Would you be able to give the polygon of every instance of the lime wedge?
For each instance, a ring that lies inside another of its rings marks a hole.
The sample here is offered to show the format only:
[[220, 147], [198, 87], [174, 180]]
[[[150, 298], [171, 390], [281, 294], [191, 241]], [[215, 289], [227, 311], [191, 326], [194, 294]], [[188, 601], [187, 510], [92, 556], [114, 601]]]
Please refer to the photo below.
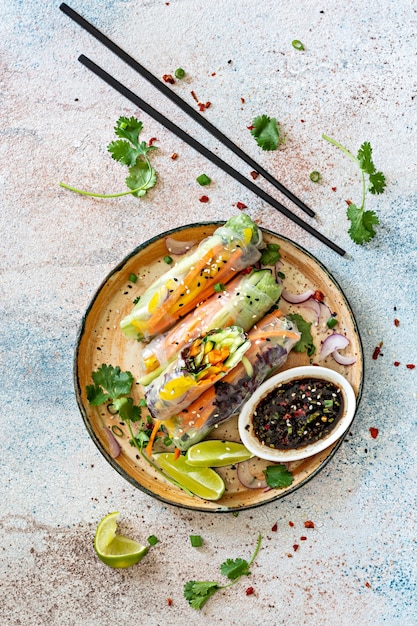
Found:
[[169, 476], [174, 479], [194, 494], [206, 500], [219, 500], [225, 491], [225, 484], [219, 474], [209, 467], [193, 467], [186, 462], [185, 457], [182, 455], [175, 459], [174, 453], [164, 453], [157, 453], [153, 455], [160, 468]]
[[127, 537], [116, 534], [117, 526], [117, 521], [119, 517], [119, 512], [113, 512], [104, 517], [98, 525], [94, 540], [94, 548], [99, 558], [107, 565], [114, 568], [126, 568], [138, 563], [147, 553], [150, 547], [144, 546], [133, 540]]
[[187, 463], [194, 467], [218, 467], [232, 465], [247, 460], [254, 455], [241, 443], [219, 440], [207, 440], [202, 442], [195, 444], [188, 449], [185, 458]]

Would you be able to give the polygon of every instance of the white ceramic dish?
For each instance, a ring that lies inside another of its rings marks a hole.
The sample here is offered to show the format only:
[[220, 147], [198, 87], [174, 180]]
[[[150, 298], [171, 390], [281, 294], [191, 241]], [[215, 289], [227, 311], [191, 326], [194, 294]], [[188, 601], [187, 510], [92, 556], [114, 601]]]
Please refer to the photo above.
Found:
[[[310, 457], [323, 451], [344, 435], [352, 421], [355, 414], [356, 404], [356, 398], [353, 388], [344, 376], [334, 370], [317, 366], [300, 366], [282, 372], [270, 378], [257, 389], [251, 398], [244, 406], [240, 414], [238, 424], [239, 434], [242, 442], [250, 452], [263, 459], [282, 463], [295, 461]], [[261, 443], [254, 433], [253, 422], [253, 414], [261, 401], [278, 386], [294, 380], [306, 378], [322, 379], [337, 385], [341, 390], [343, 397], [343, 413], [336, 425], [326, 436], [319, 440], [303, 447], [284, 450], [271, 448]]]

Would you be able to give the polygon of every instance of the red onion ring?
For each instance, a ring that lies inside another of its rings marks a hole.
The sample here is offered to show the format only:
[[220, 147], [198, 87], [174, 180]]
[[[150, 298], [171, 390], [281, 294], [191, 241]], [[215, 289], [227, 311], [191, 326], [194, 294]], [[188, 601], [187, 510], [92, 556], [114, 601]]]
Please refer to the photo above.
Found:
[[265, 489], [267, 486], [265, 479], [261, 479], [252, 472], [252, 467], [256, 467], [256, 459], [252, 458], [246, 461], [240, 462], [237, 466], [237, 476], [241, 484], [245, 487], [251, 489]]
[[305, 302], [301, 302], [300, 305], [303, 308], [312, 311], [315, 317], [315, 321], [318, 323], [320, 319], [321, 313], [321, 304], [316, 300], [310, 297]]
[[313, 296], [315, 292], [310, 289], [300, 294], [294, 294], [290, 292], [284, 288], [281, 294], [281, 297], [288, 302], [294, 304], [299, 304], [306, 301]]
[[342, 355], [336, 350], [332, 352], [332, 355], [334, 359], [338, 364], [347, 366], [352, 365], [357, 361], [356, 357], [352, 356], [351, 357]]
[[120, 455], [121, 449], [121, 448], [118, 442], [111, 431], [107, 429], [105, 429], [109, 445], [109, 451], [112, 458], [116, 458]]
[[331, 333], [324, 341], [321, 347], [320, 356], [321, 359], [324, 359], [335, 351], [347, 347], [350, 343], [348, 338], [338, 333]]
[[196, 240], [190, 241], [180, 241], [168, 236], [165, 239], [165, 244], [168, 252], [178, 255], [182, 255], [189, 251], [196, 242]]

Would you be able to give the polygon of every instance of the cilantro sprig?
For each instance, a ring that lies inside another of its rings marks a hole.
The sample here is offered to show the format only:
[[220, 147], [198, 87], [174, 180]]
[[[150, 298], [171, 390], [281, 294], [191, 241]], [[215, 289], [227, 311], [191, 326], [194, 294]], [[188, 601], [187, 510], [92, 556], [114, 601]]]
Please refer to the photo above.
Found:
[[250, 574], [250, 568], [254, 561], [260, 549], [262, 537], [259, 533], [254, 553], [249, 561], [241, 558], [233, 559], [227, 559], [220, 567], [220, 572], [230, 580], [228, 584], [222, 585], [215, 581], [188, 581], [184, 586], [184, 595], [190, 605], [193, 609], [200, 610], [206, 603], [218, 590], [228, 588], [237, 582], [242, 576], [246, 576]]
[[153, 145], [149, 145], [144, 141], [139, 141], [139, 136], [143, 128], [142, 122], [133, 117], [129, 118], [121, 116], [118, 120], [114, 129], [115, 133], [119, 138], [109, 144], [107, 148], [113, 159], [128, 167], [128, 176], [125, 181], [129, 191], [110, 194], [102, 194], [86, 191], [70, 186], [63, 182], [59, 183], [61, 187], [80, 194], [100, 198], [115, 198], [131, 194], [136, 197], [141, 197], [145, 195], [147, 190], [155, 186], [156, 182], [156, 171], [152, 166], [147, 155], [151, 151], [158, 148]]
[[279, 249], [280, 249], [279, 244], [272, 243], [268, 243], [266, 247], [262, 251], [260, 262], [262, 265], [266, 265], [271, 266], [275, 265], [281, 257]]
[[275, 465], [273, 466], [268, 466], [263, 472], [265, 476], [265, 480], [267, 484], [270, 488], [282, 488], [290, 486], [294, 480], [293, 475], [286, 467], [285, 465]]
[[[142, 458], [167, 480], [190, 495], [193, 495], [189, 490], [177, 481], [167, 475], [145, 454], [144, 449], [149, 441], [153, 425], [149, 423], [150, 418], [142, 419], [142, 409], [147, 404], [141, 400], [137, 406], [130, 394], [134, 379], [130, 371], [122, 372], [119, 366], [114, 367], [103, 363], [97, 370], [92, 373], [93, 384], [86, 386], [87, 400], [91, 406], [99, 406], [106, 403], [113, 414], [118, 414], [121, 420], [125, 422], [129, 431], [131, 445], [135, 446]], [[133, 432], [132, 423], [140, 422], [137, 432]], [[165, 442], [169, 445], [171, 441], [167, 438]]]
[[312, 323], [305, 320], [300, 314], [296, 313], [291, 313], [286, 316], [296, 323], [298, 329], [301, 334], [299, 341], [294, 345], [293, 350], [295, 352], [306, 352], [308, 356], [312, 356], [315, 352], [315, 348], [311, 332], [311, 327]]
[[254, 136], [259, 147], [266, 151], [276, 150], [280, 142], [279, 128], [278, 127], [277, 120], [266, 115], [257, 116], [252, 122], [251, 129], [251, 135]]
[[359, 207], [350, 201], [347, 211], [347, 216], [351, 224], [348, 232], [351, 238], [355, 243], [360, 245], [371, 240], [376, 234], [374, 226], [379, 224], [379, 219], [375, 212], [370, 210], [365, 210], [365, 206], [367, 191], [373, 194], [381, 194], [385, 191], [386, 181], [385, 176], [381, 171], [377, 171], [374, 164], [372, 156], [372, 148], [369, 142], [364, 142], [361, 146], [356, 157], [348, 150], [337, 141], [323, 134], [324, 139], [337, 147], [345, 153], [357, 166], [361, 172], [362, 182], [362, 200]]

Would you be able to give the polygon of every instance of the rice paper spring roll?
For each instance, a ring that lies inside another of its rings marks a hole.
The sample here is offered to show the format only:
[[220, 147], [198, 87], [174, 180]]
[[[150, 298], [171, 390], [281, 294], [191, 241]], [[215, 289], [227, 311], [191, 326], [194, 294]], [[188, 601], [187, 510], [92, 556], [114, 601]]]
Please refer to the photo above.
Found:
[[245, 332], [237, 326], [230, 326], [223, 329], [214, 329], [203, 336], [197, 338], [181, 351], [180, 355], [146, 388], [145, 397], [148, 409], [152, 416], [158, 420], [166, 420], [175, 414], [179, 413], [198, 398], [202, 393], [224, 377], [227, 373], [239, 363], [246, 352], [250, 347], [250, 343]]
[[179, 262], [152, 283], [140, 297], [130, 314], [122, 319], [120, 325], [124, 334], [129, 338], [146, 341], [172, 327], [178, 319], [194, 309], [196, 305], [212, 295], [214, 283], [227, 283], [241, 270], [257, 262], [261, 255], [259, 248], [263, 245], [261, 231], [247, 214], [242, 213], [228, 220], [223, 226], [216, 229], [213, 234], [202, 241], [195, 250], [184, 255]]
[[228, 284], [222, 292], [216, 293], [190, 313], [170, 330], [154, 339], [143, 348], [141, 357], [143, 375], [139, 382], [145, 385], [149, 384], [175, 357], [189, 342], [205, 332], [215, 328], [220, 328], [231, 325], [240, 326], [246, 333], [277, 303], [282, 291], [282, 285], [277, 282], [270, 269], [253, 270], [248, 274], [239, 275]]
[[299, 341], [301, 334], [298, 330], [296, 324], [278, 310], [266, 316], [248, 335], [251, 342], [251, 346], [244, 356], [244, 360], [220, 381], [215, 384], [185, 409], [168, 420], [165, 425], [176, 447], [182, 450], [186, 450], [192, 445], [201, 441], [216, 427], [238, 413], [241, 407], [250, 397], [260, 384], [279, 369], [285, 362], [289, 353], [295, 344]]

